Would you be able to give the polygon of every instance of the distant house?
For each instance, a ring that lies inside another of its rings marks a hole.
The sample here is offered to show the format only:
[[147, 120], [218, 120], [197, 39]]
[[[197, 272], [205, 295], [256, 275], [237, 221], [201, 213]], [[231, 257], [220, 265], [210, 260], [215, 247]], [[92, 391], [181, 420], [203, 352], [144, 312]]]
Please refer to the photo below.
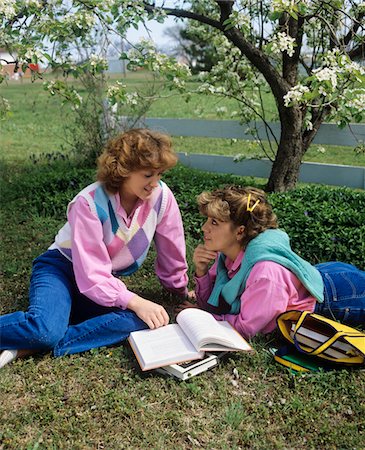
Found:
[[5, 75], [10, 79], [18, 79], [23, 76], [27, 78], [31, 78], [32, 72], [39, 72], [39, 64], [29, 64], [24, 74], [20, 66], [16, 71], [16, 63], [15, 65], [16, 54], [10, 54], [5, 48], [0, 48], [0, 72]]

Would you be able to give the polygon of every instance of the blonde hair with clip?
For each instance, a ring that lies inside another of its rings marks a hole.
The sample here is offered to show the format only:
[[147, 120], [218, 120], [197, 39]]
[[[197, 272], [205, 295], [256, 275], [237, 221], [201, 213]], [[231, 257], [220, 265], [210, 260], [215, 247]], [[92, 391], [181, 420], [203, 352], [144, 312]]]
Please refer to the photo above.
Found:
[[221, 189], [217, 189], [211, 192], [204, 192], [199, 195], [197, 200], [200, 213], [208, 217], [212, 217], [221, 221], [226, 222], [231, 221], [234, 226], [238, 226], [242, 225], [245, 227], [242, 245], [243, 249], [247, 246], [248, 242], [259, 234], [268, 229], [274, 229], [278, 228], [278, 221], [270, 203], [268, 201], [265, 192], [259, 189], [251, 187], [245, 187], [230, 185]]

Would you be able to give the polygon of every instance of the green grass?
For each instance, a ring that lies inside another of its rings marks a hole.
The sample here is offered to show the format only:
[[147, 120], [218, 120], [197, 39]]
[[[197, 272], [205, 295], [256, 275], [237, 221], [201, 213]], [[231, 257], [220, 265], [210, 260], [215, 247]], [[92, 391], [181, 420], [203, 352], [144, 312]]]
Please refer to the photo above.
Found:
[[[8, 160], [23, 160], [31, 154], [51, 153], [60, 151], [67, 153], [70, 149], [70, 136], [66, 129], [74, 122], [73, 113], [67, 105], [62, 106], [59, 98], [50, 96], [43, 88], [42, 81], [31, 82], [25, 78], [22, 82], [12, 82], [0, 85], [0, 94], [10, 101], [12, 109], [10, 119], [0, 122], [1, 144], [1, 155]], [[188, 103], [179, 96], [175, 95], [171, 98], [158, 100], [154, 103], [148, 113], [149, 117], [157, 117], [215, 119], [219, 120], [215, 110], [216, 106], [226, 106], [229, 111], [236, 109], [233, 101], [219, 100], [213, 97], [193, 95]], [[187, 137], [173, 137], [176, 150], [191, 153], [205, 153], [223, 155], [232, 155], [243, 154], [251, 157], [260, 154], [260, 150], [257, 145], [249, 141], [226, 139]], [[361, 166], [365, 166], [365, 154], [356, 155], [352, 147], [312, 145], [304, 157], [304, 161]], [[145, 85], [146, 77], [144, 73], [129, 74], [124, 80], [130, 90], [141, 88]], [[269, 95], [266, 102], [269, 110], [274, 111], [273, 99]]]
[[[173, 137], [174, 146], [175, 150], [179, 152], [208, 154], [227, 155], [235, 156], [240, 154], [249, 157], [255, 157], [261, 154], [258, 144], [250, 141], [215, 138], [208, 138], [186, 137]], [[353, 147], [318, 145], [312, 144], [304, 156], [303, 161], [331, 164], [340, 164], [356, 166], [365, 166], [365, 154], [355, 154]], [[264, 144], [268, 154], [273, 156], [267, 144]]]
[[[1, 370], [0, 385], [0, 406], [1, 414], [0, 449], [7, 449], [190, 449], [348, 449], [363, 450], [365, 441], [365, 405], [362, 398], [365, 388], [365, 371], [343, 369], [325, 373], [293, 374], [275, 362], [267, 349], [278, 342], [275, 333], [264, 337], [257, 337], [251, 343], [257, 353], [250, 355], [235, 353], [218, 367], [186, 382], [180, 382], [152, 373], [142, 373], [128, 344], [112, 348], [102, 348], [81, 354], [55, 359], [48, 353], [17, 361]], [[0, 256], [3, 283], [0, 292], [0, 312], [5, 313], [26, 308], [28, 285], [32, 259], [46, 249], [65, 220], [64, 211], [68, 197], [93, 178], [94, 169], [73, 167], [72, 162], [52, 162], [40, 167], [17, 161], [2, 164], [1, 190], [4, 194], [1, 215], [2, 242]], [[160, 301], [172, 317], [177, 300], [163, 291], [151, 271], [154, 256], [152, 251], [143, 267], [128, 280], [128, 287], [146, 297]], [[239, 372], [238, 384], [232, 384], [234, 368]], [[171, 181], [182, 176], [178, 170], [170, 174]], [[188, 258], [190, 263], [193, 243], [189, 238]], [[202, 182], [198, 172], [193, 172], [196, 185]], [[236, 179], [241, 182], [252, 184], [252, 179]], [[183, 185], [183, 177], [178, 184]]]
[[[218, 367], [186, 382], [178, 382], [153, 373], [141, 373], [128, 344], [113, 348], [105, 348], [57, 359], [48, 354], [40, 355], [17, 361], [1, 370], [0, 383], [0, 449], [167, 449], [346, 449], [362, 450], [365, 446], [365, 371], [351, 370], [337, 370], [332, 372], [295, 375], [276, 363], [268, 352], [270, 346], [278, 342], [275, 334], [256, 338], [251, 342], [256, 351], [254, 355], [234, 354]], [[27, 308], [28, 287], [32, 260], [47, 248], [65, 219], [66, 203], [79, 188], [93, 180], [94, 169], [75, 167], [72, 161], [41, 161], [34, 165], [29, 158], [30, 154], [59, 150], [64, 143], [63, 127], [71, 117], [55, 98], [46, 96], [39, 83], [29, 84], [24, 80], [23, 85], [13, 84], [1, 88], [3, 95], [13, 102], [13, 117], [1, 124], [1, 160], [0, 186], [2, 202], [0, 212], [1, 235], [0, 260], [2, 287], [0, 291], [0, 314]], [[154, 255], [152, 251], [140, 271], [128, 279], [128, 287], [151, 299], [159, 299], [172, 317], [177, 300], [163, 291], [151, 270]], [[198, 147], [200, 152], [204, 145], [199, 141], [176, 138], [175, 143], [177, 150]], [[214, 152], [227, 144], [219, 140], [207, 142]], [[188, 235], [188, 259], [190, 263], [195, 241]], [[233, 384], [233, 368], [239, 372], [238, 386]], [[199, 190], [203, 180], [196, 173], [194, 179]], [[248, 177], [242, 183], [258, 183]], [[171, 180], [178, 177], [178, 171], [170, 174]], [[275, 203], [282, 205], [279, 195]]]

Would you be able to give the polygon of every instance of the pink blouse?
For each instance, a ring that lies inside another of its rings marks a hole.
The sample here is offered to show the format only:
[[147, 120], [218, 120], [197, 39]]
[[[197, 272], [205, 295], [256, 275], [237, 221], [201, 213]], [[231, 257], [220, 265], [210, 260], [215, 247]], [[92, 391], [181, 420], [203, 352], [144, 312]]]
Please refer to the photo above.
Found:
[[[74, 271], [77, 285], [81, 293], [97, 303], [104, 306], [126, 309], [131, 298], [136, 294], [128, 289], [123, 281], [112, 274], [112, 267], [110, 258], [103, 240], [102, 225], [97, 216], [92, 213], [86, 200], [81, 195], [69, 209], [68, 216], [72, 237], [72, 255]], [[186, 296], [188, 281], [184, 234], [181, 216], [177, 203], [170, 189], [168, 189], [168, 196], [166, 209], [163, 218], [157, 226], [154, 238], [157, 254], [155, 269], [157, 275], [162, 285], [171, 292], [181, 296]], [[116, 195], [116, 214], [123, 219], [128, 227], [131, 223], [136, 209], [143, 200], [138, 201], [134, 209], [128, 217], [120, 202], [119, 195]]]
[[[268, 333], [276, 329], [276, 317], [287, 310], [302, 310], [314, 311], [316, 300], [307, 290], [292, 272], [279, 264], [269, 261], [262, 261], [255, 264], [248, 277], [245, 290], [241, 296], [241, 303], [240, 312], [236, 315], [230, 314], [214, 315], [217, 320], [225, 320], [231, 323], [237, 331], [246, 338], [252, 337], [258, 333]], [[206, 306], [215, 281], [216, 275], [217, 260], [204, 277], [195, 277], [197, 302], [203, 310]], [[225, 264], [230, 278], [234, 276], [240, 268], [241, 262], [244, 257], [243, 250], [237, 257], [235, 261], [231, 261], [227, 256]]]

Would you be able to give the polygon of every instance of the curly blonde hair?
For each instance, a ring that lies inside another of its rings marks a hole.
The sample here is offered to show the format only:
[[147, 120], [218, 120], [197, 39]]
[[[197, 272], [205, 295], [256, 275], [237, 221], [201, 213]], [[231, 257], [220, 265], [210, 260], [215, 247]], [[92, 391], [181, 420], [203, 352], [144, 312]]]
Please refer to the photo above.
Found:
[[221, 189], [217, 189], [211, 192], [202, 192], [197, 199], [200, 213], [205, 216], [214, 218], [224, 222], [232, 222], [234, 226], [244, 225], [245, 229], [244, 237], [242, 241], [242, 247], [245, 248], [248, 242], [267, 229], [274, 229], [278, 228], [278, 223], [277, 218], [270, 204], [267, 199], [265, 192], [259, 189], [251, 187], [243, 187], [230, 185]]
[[98, 164], [97, 179], [104, 184], [107, 190], [112, 193], [116, 193], [126, 178], [133, 172], [144, 169], [159, 170], [166, 170], [174, 166], [177, 162], [177, 157], [173, 150], [170, 137], [161, 133], [147, 129], [132, 129], [109, 140], [106, 145], [102, 154], [98, 159]]

